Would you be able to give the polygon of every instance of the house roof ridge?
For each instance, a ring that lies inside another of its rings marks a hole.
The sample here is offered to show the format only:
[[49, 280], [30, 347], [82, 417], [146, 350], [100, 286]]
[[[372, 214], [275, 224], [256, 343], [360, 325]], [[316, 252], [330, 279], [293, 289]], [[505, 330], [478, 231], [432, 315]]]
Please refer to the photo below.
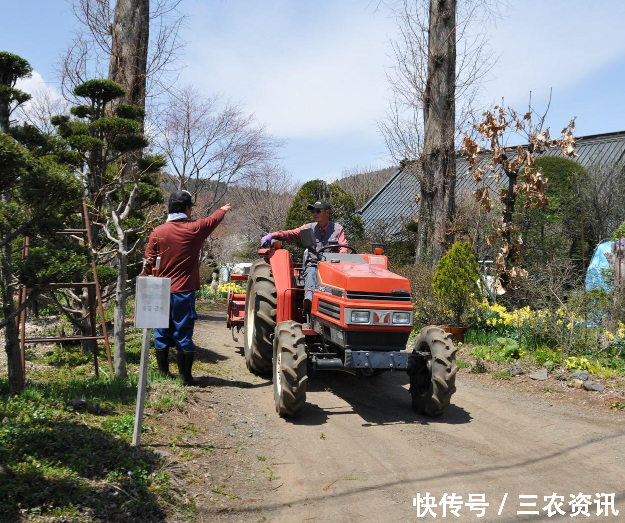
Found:
[[[378, 222], [387, 224], [389, 233], [394, 233], [400, 216], [406, 215], [414, 212], [414, 203], [410, 195], [419, 190], [419, 182], [416, 176], [408, 175], [413, 169], [407, 169], [408, 165], [418, 164], [418, 159], [411, 162], [403, 162], [388, 180], [357, 212], [361, 215], [366, 227]], [[607, 162], [625, 162], [625, 130], [610, 132], [576, 136], [577, 145], [576, 150], [580, 155], [574, 159], [584, 167]], [[456, 170], [457, 176], [456, 193], [473, 189], [472, 177], [467, 173], [467, 157], [457, 152], [457, 161]], [[542, 157], [553, 156], [560, 157], [565, 156], [558, 146], [551, 147], [537, 156]], [[477, 159], [482, 166], [486, 165], [492, 152], [485, 148], [480, 151]], [[510, 157], [515, 157], [517, 147], [527, 147], [528, 144], [505, 145]]]
[[361, 208], [356, 211], [357, 214], [361, 214], [367, 207], [370, 203], [374, 201], [379, 194], [398, 176], [404, 171], [404, 167], [398, 167], [397, 170], [382, 186]]

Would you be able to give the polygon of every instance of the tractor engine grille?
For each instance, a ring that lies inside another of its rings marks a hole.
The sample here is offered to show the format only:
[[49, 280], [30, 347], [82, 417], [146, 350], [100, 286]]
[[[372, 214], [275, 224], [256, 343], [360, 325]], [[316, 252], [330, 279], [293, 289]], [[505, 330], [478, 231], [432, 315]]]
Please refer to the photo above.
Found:
[[319, 300], [319, 312], [320, 312], [328, 316], [336, 319], [340, 319], [340, 306], [334, 304], [323, 300]]
[[367, 292], [351, 291], [347, 291], [346, 294], [347, 299], [375, 300], [386, 301], [407, 302], [411, 302], [411, 295], [408, 293], [385, 293]]

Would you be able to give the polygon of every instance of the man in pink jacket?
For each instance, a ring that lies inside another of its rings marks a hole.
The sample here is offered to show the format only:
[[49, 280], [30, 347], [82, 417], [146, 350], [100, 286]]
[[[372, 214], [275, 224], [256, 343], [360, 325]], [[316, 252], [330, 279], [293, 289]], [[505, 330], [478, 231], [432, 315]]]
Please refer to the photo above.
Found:
[[[315, 251], [334, 243], [346, 246], [347, 242], [343, 226], [330, 220], [332, 210], [330, 205], [325, 201], [321, 200], [307, 206], [307, 209], [313, 213], [313, 222], [305, 224], [295, 229], [273, 232], [266, 235], [261, 239], [261, 246], [265, 244], [270, 243], [272, 239], [277, 239], [292, 242], [298, 241], [302, 230], [308, 228], [312, 228], [316, 242]], [[305, 267], [304, 271], [305, 289], [304, 304], [305, 308], [309, 309], [312, 302], [312, 294], [317, 284], [317, 265], [310, 262], [318, 261], [316, 255], [308, 251], [304, 261]], [[340, 248], [339, 252], [348, 254], [349, 250], [345, 248]]]

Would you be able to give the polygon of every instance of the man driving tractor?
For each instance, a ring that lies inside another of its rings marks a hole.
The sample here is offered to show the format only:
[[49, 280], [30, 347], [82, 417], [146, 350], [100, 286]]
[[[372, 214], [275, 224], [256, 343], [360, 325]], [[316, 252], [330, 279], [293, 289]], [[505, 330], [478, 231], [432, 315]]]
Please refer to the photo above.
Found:
[[[308, 205], [307, 209], [313, 213], [313, 222], [305, 224], [295, 229], [271, 232], [261, 238], [261, 246], [268, 244], [274, 239], [294, 242], [299, 240], [301, 231], [308, 228], [312, 228], [316, 242], [315, 253], [322, 248], [333, 244], [340, 245], [348, 245], [343, 226], [330, 220], [332, 209], [326, 201], [321, 200]], [[304, 278], [305, 284], [304, 307], [310, 309], [312, 302], [312, 295], [317, 283], [317, 268], [314, 262], [318, 261], [318, 257], [308, 249], [304, 260]], [[339, 247], [339, 252], [344, 253], [351, 252], [346, 247]]]

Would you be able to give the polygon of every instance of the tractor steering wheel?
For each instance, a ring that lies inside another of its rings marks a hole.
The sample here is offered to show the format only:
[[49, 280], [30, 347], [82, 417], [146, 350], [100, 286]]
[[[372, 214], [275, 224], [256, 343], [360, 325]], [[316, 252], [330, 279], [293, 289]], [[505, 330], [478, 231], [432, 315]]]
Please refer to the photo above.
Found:
[[357, 254], [357, 250], [353, 247], [349, 245], [345, 244], [332, 244], [334, 245], [329, 245], [322, 248], [317, 251], [317, 255], [321, 255], [324, 251], [326, 251], [330, 249], [341, 248], [346, 248], [351, 249], [352, 253]]

